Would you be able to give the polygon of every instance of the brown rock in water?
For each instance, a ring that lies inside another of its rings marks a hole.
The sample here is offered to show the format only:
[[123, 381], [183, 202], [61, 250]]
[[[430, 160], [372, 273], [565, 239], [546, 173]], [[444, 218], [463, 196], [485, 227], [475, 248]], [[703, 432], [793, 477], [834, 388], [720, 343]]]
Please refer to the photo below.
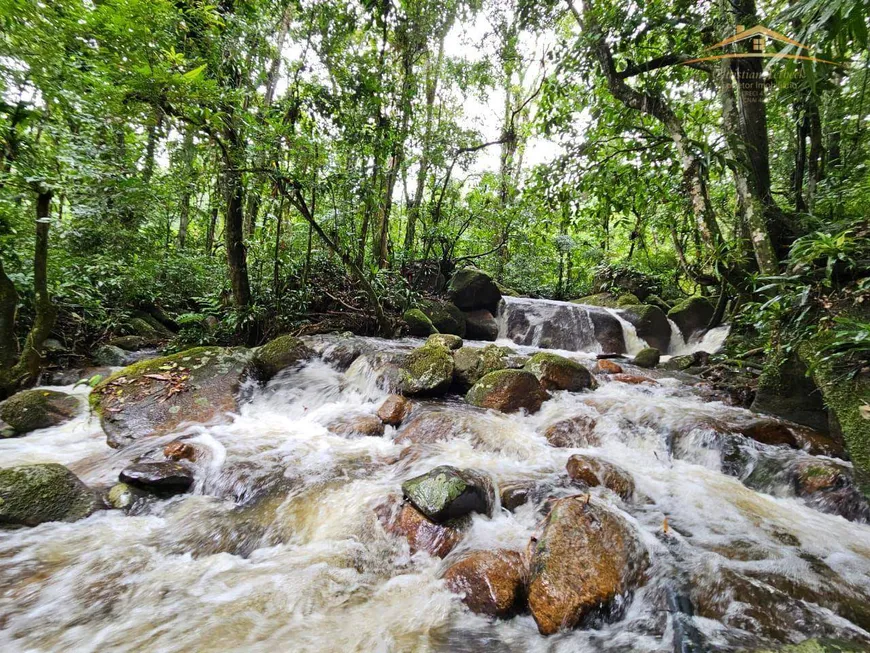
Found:
[[851, 468], [843, 464], [822, 458], [809, 458], [795, 462], [789, 470], [789, 475], [797, 495], [807, 500], [810, 505], [823, 512], [840, 515], [851, 521], [870, 522], [870, 502], [858, 487]]
[[619, 373], [621, 374], [615, 374], [610, 377], [611, 380], [629, 384], [643, 384], [658, 385], [658, 382], [654, 379], [637, 375], [625, 374]]
[[523, 409], [531, 413], [537, 412], [545, 400], [549, 399], [549, 395], [543, 388], [534, 374], [524, 370], [504, 369], [487, 374], [476, 383], [467, 393], [466, 398], [469, 403], [478, 407], [495, 409], [504, 412], [514, 412]]
[[500, 498], [502, 507], [512, 512], [517, 508], [531, 501], [539, 501], [552, 489], [551, 485], [534, 481], [517, 481], [500, 485]]
[[447, 569], [443, 577], [452, 592], [462, 595], [462, 599], [472, 612], [489, 616], [506, 617], [510, 616], [518, 611], [524, 598], [524, 586], [527, 574], [522, 554], [515, 551], [501, 549], [493, 551], [473, 551]]
[[623, 373], [623, 368], [618, 364], [606, 359], [598, 360], [597, 367], [597, 371], [602, 373], [611, 374], [618, 374]]
[[436, 442], [449, 440], [459, 435], [466, 430], [466, 421], [461, 414], [438, 411], [425, 413], [417, 416], [405, 424], [399, 433], [396, 442], [401, 443], [430, 444]]
[[197, 457], [197, 451], [193, 444], [177, 440], [166, 445], [163, 450], [163, 455], [170, 460], [177, 461], [184, 459], [190, 461], [195, 461]]
[[452, 551], [462, 538], [462, 529], [467, 521], [461, 519], [445, 524], [437, 524], [429, 520], [408, 503], [402, 503], [398, 506], [392, 502], [388, 502], [376, 508], [376, 513], [385, 530], [392, 535], [403, 537], [408, 541], [412, 554], [423, 550], [433, 556], [443, 558]]
[[614, 512], [584, 497], [576, 496], [554, 501], [537, 542], [533, 542], [528, 600], [531, 611], [541, 633], [547, 635], [575, 627], [586, 619], [600, 614], [611, 615], [626, 604], [614, 601], [618, 597], [625, 597], [640, 583], [647, 561], [642, 547], [626, 522]]
[[410, 412], [411, 408], [411, 402], [400, 395], [389, 395], [378, 409], [377, 415], [384, 424], [398, 426]]
[[846, 453], [842, 446], [831, 438], [807, 427], [788, 424], [774, 420], [761, 420], [736, 429], [741, 434], [763, 444], [772, 445], [782, 445], [797, 449], [802, 449], [813, 455], [825, 455], [846, 459]]
[[594, 418], [584, 415], [580, 415], [555, 422], [546, 428], [544, 436], [550, 444], [555, 447], [574, 448], [596, 446], [600, 444], [600, 439], [594, 432], [597, 422]]
[[573, 360], [547, 352], [540, 352], [531, 356], [523, 368], [534, 374], [538, 379], [545, 390], [566, 390], [574, 392], [597, 387], [597, 383], [589, 371], [581, 364]]
[[385, 430], [384, 424], [378, 417], [370, 415], [356, 415], [358, 416], [341, 418], [328, 425], [328, 430], [335, 434], [344, 436], [355, 435], [361, 435], [373, 437], [383, 436]]
[[628, 473], [616, 466], [610, 463], [591, 456], [577, 454], [571, 456], [568, 461], [566, 467], [569, 476], [573, 481], [581, 483], [588, 487], [602, 486], [609, 489], [626, 501], [631, 498], [634, 492], [634, 481]]

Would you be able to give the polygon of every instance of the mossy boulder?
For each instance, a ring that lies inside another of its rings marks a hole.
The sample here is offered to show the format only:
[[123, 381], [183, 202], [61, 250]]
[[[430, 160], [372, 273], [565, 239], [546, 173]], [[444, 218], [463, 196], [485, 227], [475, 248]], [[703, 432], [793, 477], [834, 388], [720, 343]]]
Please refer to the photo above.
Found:
[[296, 337], [289, 335], [284, 335], [270, 341], [256, 350], [251, 361], [253, 370], [258, 380], [265, 382], [272, 378], [283, 369], [296, 365], [313, 357], [314, 353], [303, 341]]
[[631, 293], [621, 294], [617, 299], [617, 306], [621, 307], [633, 305], [640, 305], [641, 303], [640, 299], [635, 295]]
[[422, 514], [432, 521], [441, 524], [474, 512], [491, 516], [495, 500], [494, 490], [492, 482], [485, 474], [472, 470], [463, 470], [447, 465], [442, 465], [404, 482], [402, 488], [403, 495]]
[[465, 336], [466, 326], [465, 316], [462, 311], [450, 302], [434, 300], [425, 300], [420, 303], [420, 309], [432, 323], [438, 332], [451, 334], [463, 337]]
[[465, 313], [466, 321], [466, 337], [473, 340], [495, 341], [498, 337], [499, 327], [495, 318], [489, 310], [483, 309], [479, 309]]
[[129, 362], [129, 356], [128, 352], [121, 348], [110, 344], [99, 346], [94, 352], [93, 359], [96, 364], [102, 366], [123, 366]]
[[767, 413], [827, 433], [829, 429], [829, 418], [822, 395], [813, 380], [808, 374], [807, 366], [798, 358], [796, 353], [787, 354], [777, 353], [767, 359], [759, 379], [751, 409], [757, 412]]
[[610, 308], [618, 308], [619, 306], [617, 298], [609, 293], [604, 292], [585, 296], [571, 301], [571, 303]]
[[152, 346], [155, 342], [144, 337], [135, 335], [129, 335], [127, 336], [120, 336], [109, 340], [107, 344], [128, 351], [138, 351], [147, 347]]
[[9, 435], [16, 436], [24, 435], [35, 430], [59, 425], [75, 417], [81, 410], [81, 403], [77, 397], [61, 392], [39, 389], [33, 389], [19, 392], [0, 404], [0, 419], [12, 429]]
[[543, 402], [549, 399], [549, 395], [533, 373], [524, 370], [504, 369], [487, 374], [471, 387], [466, 396], [468, 403], [483, 408], [489, 408], [509, 413], [523, 409], [533, 414], [539, 410]]
[[591, 373], [581, 364], [573, 360], [554, 354], [546, 352], [540, 352], [531, 356], [523, 368], [536, 376], [545, 390], [566, 390], [574, 392], [597, 387], [597, 383]]
[[448, 287], [448, 294], [454, 305], [463, 310], [470, 311], [478, 309], [485, 309], [491, 312], [495, 312], [502, 295], [498, 287], [489, 275], [482, 271], [474, 268], [464, 268], [455, 272], [451, 278]]
[[487, 374], [497, 370], [511, 368], [520, 368], [525, 363], [526, 358], [518, 354], [512, 349], [495, 345], [488, 345], [481, 348], [465, 346], [454, 352], [454, 379], [459, 386], [470, 387]]
[[408, 332], [413, 336], [424, 337], [438, 332], [438, 330], [433, 324], [429, 317], [421, 310], [417, 308], [413, 308], [408, 310], [403, 314], [403, 318], [408, 327]]
[[661, 351], [667, 352], [670, 344], [671, 334], [671, 328], [666, 315], [660, 308], [650, 305], [626, 305], [622, 307], [621, 314], [623, 318], [634, 326], [637, 334], [651, 347], [655, 347]]
[[425, 345], [414, 350], [406, 356], [401, 366], [401, 374], [400, 389], [404, 394], [413, 395], [435, 395], [445, 393], [449, 388], [453, 378], [454, 362], [449, 349], [437, 342], [430, 341]]
[[691, 297], [677, 304], [669, 311], [667, 317], [675, 323], [682, 333], [683, 337], [687, 342], [694, 332], [706, 328], [714, 314], [714, 308], [710, 301], [703, 297]]
[[97, 495], [63, 465], [51, 463], [16, 466], [0, 470], [0, 525], [21, 526], [35, 526], [44, 522], [61, 521], [70, 522], [84, 518], [101, 508]]
[[165, 341], [173, 338], [175, 334], [159, 321], [149, 314], [138, 310], [127, 324], [127, 335], [133, 335], [141, 337], [155, 343]]
[[786, 645], [772, 649], [768, 648], [755, 650], [753, 653], [866, 653], [867, 649], [867, 645], [831, 639], [814, 639], [806, 640], [798, 644]]
[[662, 364], [662, 368], [673, 371], [686, 371], [700, 364], [700, 358], [694, 353], [689, 355], [674, 356], [664, 363]]
[[463, 346], [463, 340], [458, 336], [450, 334], [434, 334], [429, 336], [426, 343], [444, 347], [450, 350], [457, 350]]
[[98, 414], [109, 445], [116, 448], [125, 446], [142, 437], [169, 434], [185, 422], [210, 422], [238, 409], [237, 397], [242, 381], [249, 375], [251, 354], [248, 350], [213, 347], [200, 347], [175, 354], [136, 363], [116, 372], [95, 387], [90, 397], [92, 409]]
[[633, 363], [637, 366], [647, 368], [654, 368], [659, 364], [660, 358], [660, 351], [656, 348], [652, 347], [648, 347], [643, 349], [634, 356]]

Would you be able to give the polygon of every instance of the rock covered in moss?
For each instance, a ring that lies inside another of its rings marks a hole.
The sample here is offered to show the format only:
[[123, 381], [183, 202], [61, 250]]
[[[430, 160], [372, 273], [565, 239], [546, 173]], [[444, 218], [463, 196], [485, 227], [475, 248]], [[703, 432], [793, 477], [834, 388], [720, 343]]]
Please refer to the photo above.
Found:
[[579, 391], [597, 387], [597, 383], [590, 372], [580, 363], [558, 355], [547, 352], [540, 352], [531, 356], [524, 366], [525, 370], [534, 374], [538, 379], [545, 390], [558, 390]]
[[442, 523], [475, 512], [491, 516], [495, 498], [492, 481], [486, 475], [474, 470], [461, 470], [448, 465], [442, 465], [402, 483], [402, 494], [427, 518], [437, 523]]
[[618, 308], [618, 302], [617, 298], [607, 292], [584, 296], [571, 301], [571, 303], [594, 306], [609, 308]]
[[238, 409], [237, 394], [242, 382], [249, 372], [250, 351], [215, 347], [201, 347], [166, 356], [136, 363], [120, 370], [98, 384], [91, 395], [91, 406], [99, 416], [109, 445], [116, 448], [125, 446], [142, 437], [168, 434], [187, 422], [209, 422]]
[[617, 307], [624, 307], [634, 305], [640, 305], [641, 303], [640, 299], [635, 295], [631, 293], [626, 293], [619, 296], [617, 300]]
[[521, 409], [533, 413], [539, 410], [543, 402], [551, 397], [542, 386], [535, 375], [525, 370], [504, 369], [492, 372], [481, 378], [467, 393], [466, 399], [470, 404], [483, 408], [490, 408], [504, 412], [515, 412]]
[[76, 416], [81, 410], [81, 403], [77, 397], [62, 392], [39, 389], [33, 389], [19, 392], [0, 404], [0, 419], [12, 429], [9, 435], [17, 436], [24, 435], [34, 430], [60, 425]]
[[547, 635], [582, 624], [588, 618], [615, 612], [626, 604], [624, 600], [641, 581], [647, 560], [643, 549], [627, 522], [610, 509], [585, 497], [576, 496], [553, 501], [541, 533], [533, 547], [528, 595], [529, 607], [541, 633]]
[[495, 345], [488, 345], [482, 348], [464, 346], [454, 353], [454, 379], [459, 386], [468, 387], [473, 385], [488, 373], [502, 369], [514, 369], [522, 367], [527, 359], [509, 348]]
[[452, 351], [457, 350], [463, 346], [463, 340], [458, 336], [451, 334], [439, 334], [430, 335], [427, 339], [427, 344], [432, 344], [438, 346], [440, 346]]
[[423, 337], [439, 332], [427, 315], [421, 310], [417, 308], [413, 308], [408, 310], [403, 314], [403, 318], [408, 327], [408, 332], [413, 336]]
[[453, 378], [454, 362], [449, 350], [437, 342], [431, 342], [410, 352], [406, 357], [401, 367], [401, 381], [400, 386], [403, 393], [411, 395], [433, 395], [445, 393], [449, 388]]
[[99, 347], [94, 351], [93, 358], [94, 362], [98, 365], [105, 366], [124, 366], [130, 359], [130, 355], [120, 347], [109, 344], [106, 344]]
[[657, 306], [636, 304], [638, 305], [623, 305], [620, 312], [623, 318], [633, 325], [638, 336], [647, 342], [649, 346], [666, 352], [670, 346], [671, 328], [665, 313]]
[[669, 311], [667, 317], [677, 325], [686, 341], [694, 332], [706, 328], [714, 314], [714, 308], [708, 299], [701, 297], [691, 297], [677, 304]]
[[613, 464], [592, 456], [576, 454], [570, 457], [566, 465], [567, 472], [571, 480], [588, 487], [596, 487], [601, 486], [611, 490], [625, 501], [629, 501], [634, 493], [635, 484], [630, 474]]
[[468, 267], [456, 271], [451, 278], [448, 287], [449, 298], [458, 308], [468, 311], [479, 309], [484, 309], [495, 312], [502, 295], [498, 287], [488, 274], [480, 270]]
[[462, 596], [463, 602], [473, 613], [496, 617], [509, 617], [520, 610], [525, 596], [524, 586], [527, 574], [524, 558], [519, 552], [503, 549], [474, 551], [465, 555], [446, 570], [443, 577], [451, 591]]
[[451, 334], [464, 337], [466, 328], [465, 316], [460, 309], [453, 304], [449, 302], [437, 300], [423, 300], [420, 304], [419, 308], [433, 324], [437, 332]]
[[136, 311], [134, 316], [126, 325], [127, 335], [135, 335], [146, 339], [150, 342], [155, 344], [173, 338], [175, 334], [163, 324], [151, 315], [142, 311]]
[[126, 336], [120, 336], [109, 340], [107, 344], [127, 351], [137, 351], [156, 344], [155, 341], [153, 341], [141, 336], [131, 335]]
[[466, 337], [473, 340], [495, 341], [498, 337], [499, 327], [493, 313], [485, 309], [479, 309], [472, 311], [466, 312]]
[[107, 493], [106, 500], [110, 507], [120, 510], [128, 510], [138, 501], [143, 499], [149, 496], [145, 492], [128, 484], [119, 482], [110, 488], [109, 492]]
[[34, 526], [45, 522], [58, 521], [72, 522], [86, 517], [102, 507], [95, 493], [79, 480], [77, 476], [61, 464], [50, 463], [17, 466], [0, 470], [0, 525]]
[[636, 366], [644, 368], [654, 368], [659, 364], [660, 358], [660, 351], [653, 347], [648, 347], [643, 349], [635, 355], [633, 362]]
[[267, 382], [283, 369], [296, 365], [313, 357], [314, 353], [303, 341], [296, 337], [289, 335], [284, 335], [270, 341], [256, 350], [251, 361], [256, 378], [262, 382]]
[[699, 364], [700, 359], [695, 352], [693, 354], [674, 356], [661, 365], [665, 369], [675, 371], [687, 371]]

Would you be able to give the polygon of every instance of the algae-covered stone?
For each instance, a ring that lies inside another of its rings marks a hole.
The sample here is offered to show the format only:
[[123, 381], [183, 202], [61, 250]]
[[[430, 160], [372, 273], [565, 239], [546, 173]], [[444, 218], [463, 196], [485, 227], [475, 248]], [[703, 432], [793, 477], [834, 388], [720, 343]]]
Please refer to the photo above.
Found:
[[454, 362], [449, 350], [445, 347], [435, 342], [430, 342], [425, 345], [414, 350], [407, 355], [401, 367], [401, 388], [404, 393], [412, 395], [437, 394], [442, 394], [448, 390], [453, 379]]
[[460, 309], [450, 302], [433, 300], [425, 300], [420, 303], [420, 309], [432, 323], [438, 332], [451, 334], [463, 337], [465, 336], [466, 325], [465, 316]]
[[658, 365], [660, 358], [660, 353], [658, 349], [651, 347], [643, 349], [634, 356], [633, 363], [638, 366], [645, 368], [654, 368]]
[[675, 371], [685, 371], [697, 365], [699, 361], [699, 357], [693, 353], [693, 354], [674, 356], [661, 365], [665, 369]]
[[591, 373], [580, 363], [558, 355], [546, 352], [539, 352], [530, 357], [523, 368], [532, 373], [537, 377], [544, 389], [549, 390], [559, 390], [578, 391], [597, 387], [597, 383]]
[[433, 469], [426, 473], [406, 481], [402, 485], [403, 494], [421, 513], [434, 522], [441, 523], [475, 512], [491, 516], [494, 503], [494, 490], [491, 480], [483, 474], [472, 470], [461, 470], [446, 464]]
[[403, 318], [407, 325], [410, 334], [414, 336], [427, 336], [431, 334], [438, 333], [438, 329], [433, 324], [429, 317], [421, 310], [417, 308], [413, 308], [408, 310], [403, 314]]
[[647, 342], [650, 346], [666, 352], [669, 348], [671, 336], [671, 328], [666, 315], [659, 307], [648, 305], [623, 305], [621, 312], [622, 316], [635, 327], [637, 335]]
[[138, 351], [154, 344], [156, 342], [144, 337], [133, 335], [121, 336], [109, 340], [107, 344], [128, 351]]
[[120, 510], [127, 510], [133, 506], [139, 500], [144, 498], [148, 495], [141, 490], [125, 483], [118, 483], [111, 487], [107, 495], [106, 500], [111, 507]]
[[482, 348], [471, 347], [465, 346], [454, 352], [454, 379], [460, 386], [469, 387], [473, 385], [485, 375], [497, 370], [510, 368], [514, 369], [522, 367], [527, 359], [509, 348], [495, 345], [488, 345]]
[[498, 337], [499, 327], [495, 318], [489, 310], [483, 309], [466, 312], [466, 337], [473, 340], [495, 341]]
[[430, 335], [427, 340], [427, 344], [432, 344], [444, 347], [450, 350], [457, 350], [463, 346], [463, 340], [458, 336], [451, 334], [439, 334]]
[[45, 522], [58, 521], [70, 522], [86, 517], [101, 508], [95, 493], [84, 484], [72, 472], [62, 465], [54, 463], [17, 466], [0, 470], [0, 525], [13, 525], [34, 526]]
[[637, 305], [641, 304], [640, 299], [635, 295], [631, 293], [625, 293], [627, 294], [620, 295], [617, 300], [617, 306], [621, 307], [633, 305]]
[[582, 297], [571, 301], [571, 303], [610, 308], [618, 308], [618, 300], [613, 295], [605, 292]]
[[121, 348], [110, 344], [106, 344], [96, 349], [93, 356], [94, 361], [97, 365], [106, 366], [121, 366], [126, 364], [129, 358], [129, 354]]
[[201, 347], [166, 356], [139, 362], [120, 370], [98, 384], [91, 395], [91, 405], [100, 418], [109, 445], [116, 448], [125, 446], [142, 437], [169, 434], [185, 422], [209, 422], [238, 409], [237, 395], [242, 382], [249, 372], [250, 351], [215, 347]]
[[448, 292], [451, 300], [459, 308], [465, 310], [486, 309], [494, 313], [502, 295], [498, 287], [488, 274], [475, 268], [463, 268], [454, 273], [448, 285]]
[[540, 383], [535, 375], [525, 370], [503, 369], [488, 374], [481, 378], [469, 391], [466, 396], [466, 400], [473, 405], [484, 408], [490, 408], [505, 412], [513, 412], [523, 409], [531, 413], [537, 412], [545, 400], [549, 399], [549, 395]]
[[674, 306], [668, 313], [667, 317], [673, 321], [679, 328], [685, 340], [688, 340], [691, 335], [696, 331], [706, 328], [714, 314], [714, 308], [708, 299], [701, 297], [693, 297], [685, 300]]
[[256, 350], [252, 360], [252, 366], [259, 381], [265, 382], [271, 379], [279, 372], [284, 369], [309, 359], [314, 356], [314, 352], [300, 339], [290, 335], [285, 335], [274, 339]]
[[81, 411], [81, 405], [77, 397], [62, 392], [39, 389], [33, 389], [19, 392], [0, 404], [0, 419], [11, 427], [12, 431], [11, 435], [23, 435], [37, 429], [47, 428], [61, 424], [71, 419]]

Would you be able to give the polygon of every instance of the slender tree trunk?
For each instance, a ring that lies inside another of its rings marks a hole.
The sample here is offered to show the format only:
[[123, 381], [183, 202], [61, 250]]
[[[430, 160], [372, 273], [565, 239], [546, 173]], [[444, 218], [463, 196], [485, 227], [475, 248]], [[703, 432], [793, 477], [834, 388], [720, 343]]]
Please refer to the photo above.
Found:
[[226, 253], [234, 301], [237, 308], [243, 309], [249, 306], [251, 298], [244, 241], [244, 194], [242, 174], [232, 163], [228, 162], [224, 172], [224, 180], [226, 196], [226, 205], [224, 231]]
[[149, 184], [153, 175], [155, 164], [155, 159], [156, 149], [162, 127], [164, 114], [160, 108], [156, 106], [155, 110], [154, 121], [149, 125], [147, 142], [146, 146], [145, 161], [143, 169], [142, 178], [145, 183]]
[[807, 153], [806, 142], [808, 122], [805, 116], [801, 115], [801, 110], [799, 106], [797, 110], [798, 115], [797, 126], [796, 130], [797, 134], [795, 154], [795, 162], [793, 176], [793, 191], [796, 211], [805, 212], [807, 208], [804, 196], [803, 184], [806, 165], [806, 159]]
[[190, 205], [193, 187], [194, 129], [188, 128], [185, 133], [184, 141], [182, 147], [182, 161], [184, 186], [180, 203], [179, 218], [178, 244], [183, 250], [186, 246], [190, 215]]
[[0, 258], [0, 369], [6, 369], [12, 366], [18, 355], [18, 345], [15, 330], [19, 297], [14, 284], [5, 273], [2, 260]]

